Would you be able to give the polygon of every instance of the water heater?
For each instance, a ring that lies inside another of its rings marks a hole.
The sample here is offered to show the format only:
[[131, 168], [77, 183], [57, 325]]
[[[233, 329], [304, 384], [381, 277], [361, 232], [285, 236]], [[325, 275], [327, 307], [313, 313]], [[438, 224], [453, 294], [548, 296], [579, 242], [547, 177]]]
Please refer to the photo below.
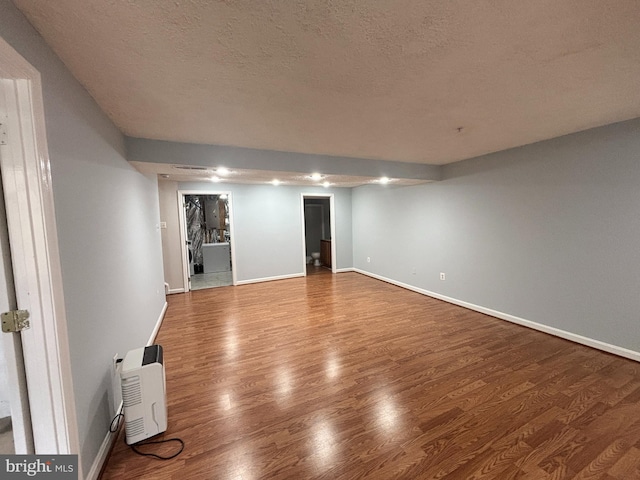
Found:
[[121, 370], [121, 383], [125, 422], [126, 443], [130, 445], [166, 431], [167, 425], [166, 389], [162, 347], [158, 344], [129, 351], [124, 358]]

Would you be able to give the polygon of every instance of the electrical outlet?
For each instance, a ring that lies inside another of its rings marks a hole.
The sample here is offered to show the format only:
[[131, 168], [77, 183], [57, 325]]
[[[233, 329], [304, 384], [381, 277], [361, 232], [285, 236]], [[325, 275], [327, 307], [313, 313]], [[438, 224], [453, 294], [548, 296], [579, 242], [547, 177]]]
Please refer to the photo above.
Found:
[[371, 262], [371, 258], [369, 257], [367, 257], [367, 263], [370, 263]]
[[118, 354], [115, 354], [112, 360], [111, 371], [111, 400], [110, 404], [112, 415], [114, 416], [119, 412], [122, 401], [122, 395], [120, 375], [120, 362], [118, 361], [119, 357]]
[[441, 272], [440, 275], [440, 280], [444, 281], [445, 279], [446, 281], [446, 277], [445, 273]]

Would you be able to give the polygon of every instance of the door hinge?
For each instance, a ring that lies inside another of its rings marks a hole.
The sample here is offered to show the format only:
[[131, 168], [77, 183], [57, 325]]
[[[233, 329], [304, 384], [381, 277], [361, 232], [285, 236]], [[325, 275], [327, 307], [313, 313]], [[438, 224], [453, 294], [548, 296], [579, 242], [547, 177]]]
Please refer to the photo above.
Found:
[[6, 333], [20, 332], [21, 331], [30, 328], [30, 323], [28, 319], [30, 315], [27, 310], [15, 310], [13, 311], [5, 312], [0, 315], [1, 320], [2, 324], [2, 331]]
[[7, 145], [7, 139], [8, 137], [6, 123], [0, 123], [0, 145]]

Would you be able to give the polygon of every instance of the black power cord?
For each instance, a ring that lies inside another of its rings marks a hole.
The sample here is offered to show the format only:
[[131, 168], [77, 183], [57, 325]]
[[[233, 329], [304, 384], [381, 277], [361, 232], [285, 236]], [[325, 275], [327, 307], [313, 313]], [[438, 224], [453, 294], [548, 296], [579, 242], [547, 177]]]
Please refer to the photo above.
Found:
[[[137, 454], [143, 456], [148, 456], [163, 460], [169, 460], [178, 456], [184, 450], [185, 444], [183, 440], [179, 438], [172, 438], [168, 439], [154, 441], [139, 442], [129, 445], [132, 450]], [[148, 445], [168, 443], [170, 442], [178, 442], [180, 446], [178, 452], [166, 457], [150, 452], [146, 453], [137, 449], [137, 447]], [[118, 431], [121, 425], [121, 421], [124, 417], [124, 413], [119, 413], [112, 419], [109, 430], [112, 434]], [[125, 438], [125, 444], [126, 442], [126, 436]]]
[[[121, 419], [125, 417], [123, 413], [118, 413], [111, 421], [109, 430], [112, 434], [118, 431], [120, 427]], [[114, 427], [114, 423], [115, 421], [115, 425]]]
[[[179, 438], [170, 438], [172, 439], [167, 439], [155, 441], [140, 442], [130, 445], [131, 449], [138, 455], [147, 456], [153, 457], [162, 460], [169, 460], [174, 458], [178, 456], [184, 449], [185, 445], [183, 440]], [[146, 453], [141, 451], [137, 449], [137, 447], [155, 444], [161, 444], [169, 442], [178, 442], [180, 446], [178, 451], [172, 455], [166, 457], [153, 453]]]

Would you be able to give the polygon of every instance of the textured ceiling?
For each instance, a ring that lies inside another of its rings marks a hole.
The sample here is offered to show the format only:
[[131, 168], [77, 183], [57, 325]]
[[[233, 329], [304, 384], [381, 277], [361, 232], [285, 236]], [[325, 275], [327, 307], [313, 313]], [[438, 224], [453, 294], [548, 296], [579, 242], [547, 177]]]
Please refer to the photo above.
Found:
[[13, 0], [120, 129], [129, 136], [156, 139], [437, 164], [442, 164], [640, 116], [640, 0], [398, 0], [394, 1], [328, 0], [251, 0], [225, 1], [196, 0]]

